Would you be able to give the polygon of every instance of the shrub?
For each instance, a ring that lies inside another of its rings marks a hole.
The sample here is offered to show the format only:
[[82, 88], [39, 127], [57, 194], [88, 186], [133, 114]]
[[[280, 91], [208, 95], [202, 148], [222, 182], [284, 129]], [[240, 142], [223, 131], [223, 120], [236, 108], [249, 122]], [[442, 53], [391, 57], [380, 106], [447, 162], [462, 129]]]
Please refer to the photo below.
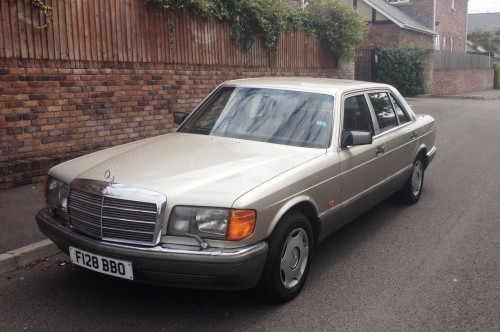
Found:
[[496, 89], [500, 89], [500, 62], [496, 62], [493, 64], [494, 72], [494, 88]]
[[330, 49], [334, 53], [347, 59], [353, 59], [356, 54], [355, 46], [360, 45], [363, 39], [363, 35], [368, 28], [362, 17], [357, 10], [347, 6], [344, 3], [337, 0], [316, 0], [306, 7], [306, 13], [309, 15], [315, 30], [320, 38]]
[[377, 47], [378, 58], [377, 67], [377, 81], [395, 86], [404, 96], [413, 96], [417, 94], [421, 94], [425, 92], [425, 59], [426, 51], [422, 48], [418, 46], [405, 46], [403, 47], [398, 46], [394, 47]]

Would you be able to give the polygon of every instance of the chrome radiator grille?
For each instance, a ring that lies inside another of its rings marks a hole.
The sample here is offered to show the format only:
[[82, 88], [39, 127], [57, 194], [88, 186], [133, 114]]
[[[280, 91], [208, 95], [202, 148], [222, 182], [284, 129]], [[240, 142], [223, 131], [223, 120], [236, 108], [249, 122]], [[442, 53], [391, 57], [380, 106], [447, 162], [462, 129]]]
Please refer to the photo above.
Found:
[[157, 204], [153, 203], [129, 200], [110, 197], [89, 193], [75, 189], [71, 189], [68, 204], [68, 211], [70, 223], [73, 229], [98, 239], [113, 240], [124, 242], [151, 244], [155, 242], [156, 238], [158, 210]]

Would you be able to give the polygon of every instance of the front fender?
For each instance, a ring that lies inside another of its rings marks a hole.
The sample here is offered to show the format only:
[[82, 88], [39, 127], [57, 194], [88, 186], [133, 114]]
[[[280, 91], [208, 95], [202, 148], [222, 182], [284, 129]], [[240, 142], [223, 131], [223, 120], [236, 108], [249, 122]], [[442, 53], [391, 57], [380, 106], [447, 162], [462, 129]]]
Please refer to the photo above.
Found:
[[276, 226], [285, 214], [294, 209], [298, 206], [303, 204], [307, 204], [312, 207], [315, 216], [317, 217], [319, 209], [317, 203], [310, 197], [306, 195], [300, 195], [295, 197], [294, 197], [288, 201], [283, 205], [280, 208], [274, 216], [270, 223], [266, 233], [266, 237], [269, 237]]

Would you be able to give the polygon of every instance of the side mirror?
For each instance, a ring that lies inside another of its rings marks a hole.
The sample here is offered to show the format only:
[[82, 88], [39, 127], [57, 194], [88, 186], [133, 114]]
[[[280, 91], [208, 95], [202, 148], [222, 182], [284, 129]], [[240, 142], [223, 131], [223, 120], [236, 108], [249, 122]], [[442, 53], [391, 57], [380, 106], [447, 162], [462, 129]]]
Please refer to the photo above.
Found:
[[181, 112], [173, 112], [174, 122], [175, 124], [180, 125], [185, 120], [188, 115], [187, 113]]
[[372, 133], [369, 131], [354, 131], [344, 130], [342, 131], [341, 142], [341, 148], [345, 148], [349, 146], [364, 145], [371, 144], [372, 142]]

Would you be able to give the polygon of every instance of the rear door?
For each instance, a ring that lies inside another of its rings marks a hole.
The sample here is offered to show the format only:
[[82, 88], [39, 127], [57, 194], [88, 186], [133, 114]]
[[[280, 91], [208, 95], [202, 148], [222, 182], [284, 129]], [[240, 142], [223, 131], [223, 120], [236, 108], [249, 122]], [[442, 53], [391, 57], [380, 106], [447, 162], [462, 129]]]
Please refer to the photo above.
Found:
[[385, 159], [384, 176], [387, 182], [387, 188], [390, 192], [403, 183], [409, 175], [413, 162], [413, 158], [418, 140], [418, 136], [413, 123], [400, 102], [397, 99], [390, 91], [378, 91], [367, 93], [376, 119], [375, 126], [378, 133], [375, 139], [383, 148], [383, 152]]

